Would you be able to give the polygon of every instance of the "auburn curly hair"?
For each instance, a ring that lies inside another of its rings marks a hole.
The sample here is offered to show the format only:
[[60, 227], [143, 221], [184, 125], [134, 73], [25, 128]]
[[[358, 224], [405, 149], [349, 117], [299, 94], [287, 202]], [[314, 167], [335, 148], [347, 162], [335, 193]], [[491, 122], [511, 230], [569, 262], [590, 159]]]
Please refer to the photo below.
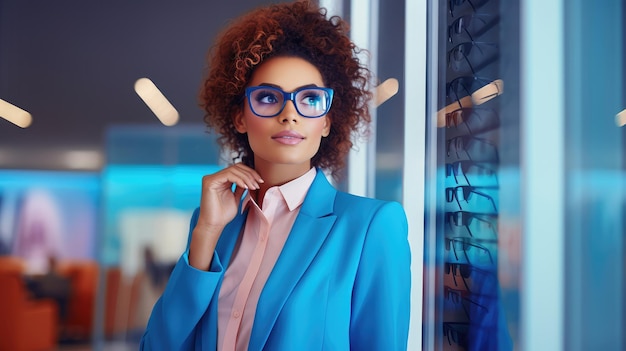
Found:
[[279, 56], [295, 56], [306, 60], [315, 66], [321, 73], [325, 86], [334, 89], [334, 97], [330, 113], [332, 122], [330, 134], [321, 141], [320, 148], [311, 161], [312, 165], [328, 170], [336, 178], [345, 165], [345, 159], [353, 144], [351, 138], [367, 131], [371, 119], [368, 106], [373, 94], [369, 91], [371, 72], [357, 57], [362, 51], [348, 38], [349, 25], [338, 16], [327, 18], [327, 11], [311, 1], [298, 1], [291, 3], [277, 4], [255, 10], [232, 22], [218, 37], [208, 56], [208, 73], [204, 81], [200, 95], [200, 103], [205, 111], [204, 120], [208, 127], [219, 134], [218, 143], [223, 147], [235, 152], [244, 164], [254, 167], [253, 153], [246, 134], [237, 133], [232, 118], [244, 108], [245, 89], [255, 69], [269, 58]]

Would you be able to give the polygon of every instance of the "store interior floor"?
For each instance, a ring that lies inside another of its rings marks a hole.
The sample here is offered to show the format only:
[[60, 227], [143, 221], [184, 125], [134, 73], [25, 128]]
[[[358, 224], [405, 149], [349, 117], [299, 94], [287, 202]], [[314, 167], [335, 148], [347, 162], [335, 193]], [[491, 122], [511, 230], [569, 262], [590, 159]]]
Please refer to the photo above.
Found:
[[139, 350], [139, 345], [135, 343], [132, 343], [120, 341], [108, 341], [100, 345], [96, 345], [92, 343], [61, 343], [55, 351], [134, 351]]

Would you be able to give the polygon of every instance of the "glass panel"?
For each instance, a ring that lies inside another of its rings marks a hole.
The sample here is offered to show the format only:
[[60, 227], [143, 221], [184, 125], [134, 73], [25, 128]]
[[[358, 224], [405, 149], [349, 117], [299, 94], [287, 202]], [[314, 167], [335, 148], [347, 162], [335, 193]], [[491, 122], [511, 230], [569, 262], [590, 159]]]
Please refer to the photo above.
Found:
[[626, 328], [625, 297], [626, 266], [625, 251], [626, 178], [624, 156], [626, 133], [618, 114], [626, 108], [626, 102], [623, 83], [625, 78], [624, 61], [625, 40], [624, 35], [624, 2], [619, 0], [602, 1], [602, 6], [585, 1], [572, 1], [566, 7], [565, 25], [566, 41], [566, 115], [569, 122], [565, 125], [566, 143], [566, 206], [565, 279], [565, 350], [607, 349], [625, 350], [624, 332]]
[[438, 350], [512, 350], [519, 336], [520, 199], [519, 187], [519, 38], [519, 5], [516, 1], [482, 0], [471, 1], [453, 0], [439, 3], [436, 32], [430, 37], [437, 43], [431, 48], [437, 52], [435, 66], [438, 70], [437, 95], [436, 118], [428, 122], [436, 125], [437, 148], [437, 166], [436, 179], [430, 179], [437, 194], [437, 221], [426, 226], [436, 226], [433, 237], [426, 237], [426, 247], [436, 250], [426, 254], [428, 280], [434, 284], [434, 296], [425, 296], [425, 309], [434, 309], [432, 321], [425, 321], [427, 330], [424, 340], [435, 337], [424, 344]]
[[[376, 154], [375, 197], [384, 200], [402, 201], [402, 183], [404, 136], [404, 89], [400, 88], [396, 94], [377, 108], [376, 115], [377, 119], [376, 126]], [[377, 70], [375, 73], [380, 83], [391, 78], [401, 80], [404, 73], [404, 34], [405, 2], [401, 0], [380, 2], [379, 10]]]

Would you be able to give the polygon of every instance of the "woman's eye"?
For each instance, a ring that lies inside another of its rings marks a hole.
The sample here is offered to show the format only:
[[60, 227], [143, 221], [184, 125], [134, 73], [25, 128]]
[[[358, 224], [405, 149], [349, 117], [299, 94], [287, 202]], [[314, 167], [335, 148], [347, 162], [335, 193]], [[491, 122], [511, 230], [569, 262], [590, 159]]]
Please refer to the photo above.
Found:
[[279, 100], [275, 93], [269, 92], [262, 92], [257, 95], [256, 101], [260, 103], [267, 104], [273, 104], [278, 103]]
[[302, 102], [307, 105], [314, 106], [319, 104], [322, 97], [316, 94], [310, 94], [303, 97]]

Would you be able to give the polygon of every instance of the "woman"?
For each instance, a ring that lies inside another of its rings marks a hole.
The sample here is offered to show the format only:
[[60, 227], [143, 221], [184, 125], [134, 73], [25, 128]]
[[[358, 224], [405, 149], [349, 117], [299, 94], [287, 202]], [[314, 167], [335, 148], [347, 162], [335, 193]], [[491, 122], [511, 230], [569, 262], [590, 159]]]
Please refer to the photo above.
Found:
[[324, 10], [306, 1], [258, 9], [234, 22], [220, 37], [210, 56], [210, 70], [201, 95], [208, 126], [221, 134], [221, 146], [237, 152], [241, 161], [203, 178], [201, 203], [191, 220], [188, 248], [178, 262], [160, 299], [155, 305], [140, 347], [148, 350], [405, 350], [408, 336], [410, 288], [410, 259], [406, 216], [400, 204], [359, 197], [334, 190], [322, 170], [337, 176], [351, 147], [350, 135], [370, 119], [367, 107], [371, 95], [368, 91], [369, 71], [358, 62], [355, 47], [347, 35], [347, 24], [337, 17], [327, 19]]

